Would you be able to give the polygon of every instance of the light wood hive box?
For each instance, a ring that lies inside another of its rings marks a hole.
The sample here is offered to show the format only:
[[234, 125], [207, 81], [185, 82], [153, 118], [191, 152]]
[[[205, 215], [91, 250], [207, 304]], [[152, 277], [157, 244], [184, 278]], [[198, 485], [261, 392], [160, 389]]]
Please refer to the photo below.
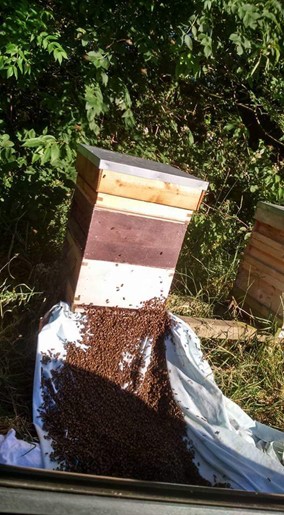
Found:
[[171, 166], [80, 144], [76, 161], [77, 181], [69, 218], [66, 242], [66, 273], [67, 277], [66, 300], [75, 308], [83, 304], [91, 304], [99, 306], [115, 306], [127, 308], [139, 308], [143, 302], [153, 298], [166, 298], [172, 282], [176, 265], [187, 227], [193, 212], [198, 209], [209, 184]]
[[284, 320], [284, 276], [284, 207], [264, 202], [258, 202], [257, 209], [255, 215], [256, 222], [242, 260], [239, 269], [234, 288], [234, 295], [247, 311], [255, 316], [262, 318], [275, 320], [282, 327]]

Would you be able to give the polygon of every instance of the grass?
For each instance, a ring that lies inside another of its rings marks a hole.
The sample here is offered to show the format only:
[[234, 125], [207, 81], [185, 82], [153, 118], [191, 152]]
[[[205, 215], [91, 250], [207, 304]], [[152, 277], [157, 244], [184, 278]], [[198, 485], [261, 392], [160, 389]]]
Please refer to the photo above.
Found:
[[[41, 316], [60, 298], [58, 284], [59, 286], [60, 266], [56, 260], [49, 266], [40, 264], [33, 267], [32, 274], [26, 275], [26, 283], [17, 283], [17, 278], [23, 279], [23, 268], [20, 260], [14, 259], [13, 267], [7, 275], [7, 267], [2, 267], [0, 275], [0, 328], [0, 434], [4, 434], [11, 428], [15, 429], [19, 437], [29, 441], [37, 437], [32, 422], [32, 399], [33, 377], [39, 321]], [[5, 272], [6, 278], [2, 279]]]
[[202, 344], [204, 355], [213, 369], [216, 382], [224, 394], [235, 402], [254, 419], [279, 429], [284, 430], [284, 415], [283, 411], [284, 395], [283, 377], [284, 365], [283, 343], [267, 339], [264, 343], [256, 340], [239, 342], [203, 340]]

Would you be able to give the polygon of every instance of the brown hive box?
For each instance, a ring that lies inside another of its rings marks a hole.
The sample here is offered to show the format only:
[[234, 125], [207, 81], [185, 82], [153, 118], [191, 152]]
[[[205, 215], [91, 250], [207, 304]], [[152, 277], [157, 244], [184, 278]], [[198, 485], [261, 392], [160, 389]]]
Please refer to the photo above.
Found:
[[256, 222], [242, 260], [239, 269], [234, 288], [234, 295], [242, 304], [245, 309], [250, 313], [261, 318], [271, 318], [278, 323], [279, 326], [283, 325], [284, 319], [284, 210], [283, 206], [274, 205], [266, 202], [258, 202], [257, 209], [255, 215]]
[[74, 307], [84, 304], [138, 308], [141, 303], [154, 297], [167, 297], [186, 230], [193, 211], [198, 209], [209, 183], [207, 183], [171, 166], [80, 144], [76, 164], [78, 174], [76, 187], [71, 207], [67, 235], [67, 276], [66, 299]]

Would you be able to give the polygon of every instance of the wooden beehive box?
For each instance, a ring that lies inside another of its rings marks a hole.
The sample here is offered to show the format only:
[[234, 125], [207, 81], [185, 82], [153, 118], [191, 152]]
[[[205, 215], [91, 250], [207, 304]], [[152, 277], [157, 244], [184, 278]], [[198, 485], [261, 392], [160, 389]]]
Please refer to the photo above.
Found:
[[186, 230], [193, 211], [197, 209], [209, 184], [171, 166], [80, 144], [76, 163], [77, 173], [77, 181], [69, 218], [67, 236], [67, 277], [66, 300], [74, 307], [84, 304], [138, 308], [142, 302], [155, 297], [167, 297]]
[[284, 311], [284, 207], [264, 202], [259, 202], [257, 208], [255, 216], [256, 222], [242, 260], [235, 283], [234, 290], [234, 294], [238, 301], [242, 302], [244, 309], [255, 316], [276, 321], [282, 327], [284, 319], [283, 315]]

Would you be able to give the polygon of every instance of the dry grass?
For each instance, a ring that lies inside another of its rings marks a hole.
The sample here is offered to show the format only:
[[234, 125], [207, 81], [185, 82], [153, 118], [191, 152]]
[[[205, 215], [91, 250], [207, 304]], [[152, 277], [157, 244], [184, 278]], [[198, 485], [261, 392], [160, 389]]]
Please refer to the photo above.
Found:
[[203, 340], [202, 345], [204, 354], [213, 368], [216, 382], [224, 394], [235, 402], [254, 419], [282, 430], [284, 429], [284, 414], [283, 410], [284, 398], [283, 376], [284, 368], [284, 347], [283, 342], [268, 339], [263, 342], [256, 341], [238, 342]]

